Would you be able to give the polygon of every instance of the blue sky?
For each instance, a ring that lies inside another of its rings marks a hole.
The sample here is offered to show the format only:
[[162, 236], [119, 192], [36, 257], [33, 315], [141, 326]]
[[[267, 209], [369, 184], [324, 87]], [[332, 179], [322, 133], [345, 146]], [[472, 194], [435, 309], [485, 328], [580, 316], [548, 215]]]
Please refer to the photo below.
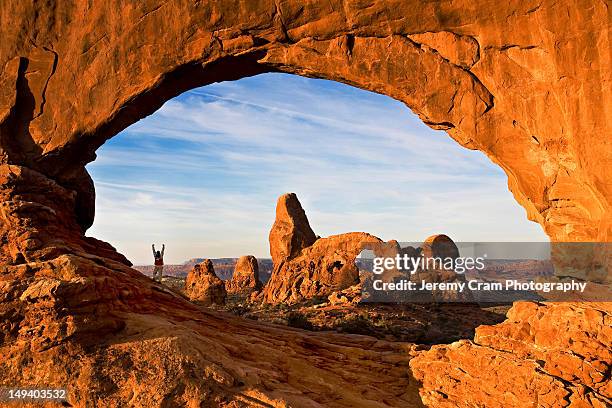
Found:
[[268, 233], [274, 219], [276, 198], [286, 192], [296, 192], [315, 232], [322, 236], [352, 231], [367, 231], [385, 240], [420, 241], [435, 233], [446, 233], [457, 241], [547, 241], [540, 226], [527, 220], [524, 209], [517, 204], [508, 190], [506, 175], [481, 153], [464, 149], [443, 132], [429, 129], [405, 105], [390, 98], [337, 83], [282, 74], [265, 74], [232, 82], [214, 84], [187, 92], [168, 102], [157, 112], [126, 129], [98, 150], [98, 159], [87, 166], [96, 184], [96, 221], [87, 234], [110, 242], [136, 264], [150, 264], [150, 243], [167, 244], [166, 263], [180, 263], [191, 257], [235, 257], [247, 254], [269, 258]]

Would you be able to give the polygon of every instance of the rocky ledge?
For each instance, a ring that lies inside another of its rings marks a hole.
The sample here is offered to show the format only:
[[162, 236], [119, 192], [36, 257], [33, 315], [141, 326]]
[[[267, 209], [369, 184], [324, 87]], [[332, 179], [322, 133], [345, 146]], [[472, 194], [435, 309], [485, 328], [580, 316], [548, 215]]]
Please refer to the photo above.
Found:
[[434, 407], [469, 407], [480, 406], [490, 408], [537, 406], [542, 407], [609, 407], [612, 403], [612, 384], [610, 373], [612, 362], [612, 319], [610, 303], [549, 303], [517, 302], [508, 312], [506, 321], [495, 326], [482, 326], [476, 329], [474, 341], [463, 340], [447, 345], [437, 345], [426, 351], [419, 351], [409, 364], [416, 379], [422, 382], [421, 397], [426, 405]]

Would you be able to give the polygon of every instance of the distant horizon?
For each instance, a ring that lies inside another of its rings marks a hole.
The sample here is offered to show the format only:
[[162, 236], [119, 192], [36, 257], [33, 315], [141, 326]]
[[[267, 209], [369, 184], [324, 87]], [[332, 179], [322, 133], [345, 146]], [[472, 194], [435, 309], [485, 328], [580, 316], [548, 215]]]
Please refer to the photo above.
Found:
[[[502, 244], [510, 244], [510, 246], [503, 248], [498, 248], [494, 255], [486, 260], [490, 261], [527, 261], [531, 260], [538, 261], [550, 261], [550, 241], [530, 242], [518, 242], [505, 242]], [[183, 265], [187, 264], [191, 261], [209, 259], [213, 261], [227, 259], [236, 260], [242, 256], [252, 254], [243, 254], [245, 255], [233, 256], [215, 257], [199, 256], [188, 258], [181, 262], [173, 263], [166, 263], [166, 265]], [[461, 255], [473, 255], [473, 252], [462, 247], [463, 242], [457, 241], [456, 243], [458, 247]], [[270, 255], [266, 256], [254, 256], [258, 260], [273, 261]], [[144, 267], [153, 266], [153, 261], [142, 264], [133, 264], [137, 267]], [[534, 249], [532, 244], [539, 244], [546, 245], [546, 248], [540, 247]], [[519, 246], [518, 245], [513, 248], [513, 244], [528, 244], [533, 248]], [[409, 243], [415, 246], [419, 246], [419, 243]], [[481, 244], [496, 244], [491, 242], [487, 243], [478, 243]], [[406, 246], [400, 243], [401, 248]], [[541, 251], [547, 248], [546, 252]], [[482, 246], [480, 250], [482, 253]]]
[[430, 129], [403, 104], [388, 97], [334, 82], [281, 74], [264, 74], [237, 81], [218, 83], [189, 91], [167, 102], [156, 112], [126, 129], [98, 150], [98, 159], [87, 166], [96, 186], [96, 220], [87, 234], [111, 243], [137, 266], [152, 263], [151, 244], [166, 244], [166, 264], [179, 264], [191, 258], [235, 258], [245, 254], [268, 259], [268, 233], [274, 221], [276, 200], [282, 193], [295, 192], [302, 203], [314, 232], [322, 237], [353, 231], [368, 232], [384, 240], [421, 241], [434, 234], [444, 233], [456, 241], [549, 241], [539, 225], [527, 220], [525, 211], [508, 192], [506, 175], [481, 152], [465, 149], [443, 132]]

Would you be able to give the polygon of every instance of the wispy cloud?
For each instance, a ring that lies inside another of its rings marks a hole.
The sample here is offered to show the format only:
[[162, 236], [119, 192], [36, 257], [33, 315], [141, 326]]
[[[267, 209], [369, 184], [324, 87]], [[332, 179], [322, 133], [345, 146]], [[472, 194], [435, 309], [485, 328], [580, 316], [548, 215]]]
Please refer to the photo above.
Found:
[[545, 238], [539, 226], [527, 221], [523, 210], [507, 191], [505, 174], [480, 153], [462, 148], [445, 134], [429, 129], [403, 105], [389, 98], [335, 83], [277, 74], [270, 74], [193, 90], [168, 102], [157, 112], [130, 127], [100, 149], [98, 159], [89, 166], [97, 187], [97, 220], [90, 234], [112, 242], [136, 263], [149, 263], [149, 241], [167, 242], [169, 262], [178, 262], [197, 256], [237, 256], [248, 253], [263, 257], [268, 255], [267, 235], [274, 216], [276, 196], [288, 191], [296, 191], [306, 209], [315, 231], [322, 235], [358, 230], [368, 231], [385, 239], [420, 240], [432, 233], [444, 232], [459, 240], [536, 240]]

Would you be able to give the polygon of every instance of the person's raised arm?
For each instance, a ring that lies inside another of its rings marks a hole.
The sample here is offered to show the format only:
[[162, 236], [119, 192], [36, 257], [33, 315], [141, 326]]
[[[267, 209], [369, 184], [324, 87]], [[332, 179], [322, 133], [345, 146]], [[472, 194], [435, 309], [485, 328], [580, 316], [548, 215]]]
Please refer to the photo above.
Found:
[[161, 254], [162, 258], [163, 258], [165, 250], [165, 244], [162, 244], [162, 249]]
[[152, 246], [152, 250], [154, 258], [156, 255], [155, 247], [153, 243]]

